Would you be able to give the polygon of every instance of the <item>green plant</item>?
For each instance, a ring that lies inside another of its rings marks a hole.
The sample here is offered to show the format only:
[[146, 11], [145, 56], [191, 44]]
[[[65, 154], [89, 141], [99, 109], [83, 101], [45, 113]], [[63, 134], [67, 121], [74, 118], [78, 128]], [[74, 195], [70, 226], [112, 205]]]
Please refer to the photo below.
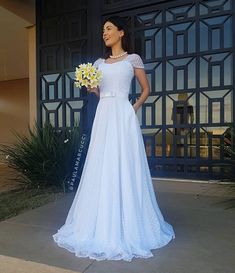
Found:
[[235, 128], [232, 124], [226, 131], [224, 134], [224, 144], [222, 148], [224, 153], [225, 157], [229, 159], [228, 162], [228, 164], [224, 164], [224, 168], [223, 166], [224, 172], [225, 178], [226, 178], [231, 181], [235, 182], [235, 174], [234, 170], [235, 166], [235, 145], [233, 144], [235, 137]]
[[16, 178], [17, 181], [21, 183], [26, 187], [37, 188], [42, 188], [54, 186], [63, 189], [64, 193], [67, 189], [66, 180], [70, 177], [73, 167], [73, 163], [79, 143], [80, 134], [80, 130], [78, 126], [73, 127], [73, 129], [57, 130], [49, 123], [45, 123], [42, 127], [36, 123], [33, 129], [28, 128], [29, 132], [29, 136], [22, 136], [16, 132], [14, 133], [16, 137], [16, 143], [10, 146], [4, 145], [0, 145], [0, 151], [5, 154], [7, 162], [9, 167], [15, 169], [19, 174]]

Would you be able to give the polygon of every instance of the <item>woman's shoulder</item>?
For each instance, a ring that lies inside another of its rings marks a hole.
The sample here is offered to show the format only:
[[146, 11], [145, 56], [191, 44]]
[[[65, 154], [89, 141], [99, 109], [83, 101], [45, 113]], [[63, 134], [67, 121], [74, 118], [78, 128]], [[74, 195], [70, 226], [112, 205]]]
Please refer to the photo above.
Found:
[[99, 57], [101, 58], [96, 59], [93, 64], [93, 66], [97, 67], [98, 69], [99, 64], [103, 62], [104, 60], [104, 58]]
[[133, 66], [135, 68], [144, 68], [144, 64], [142, 59], [140, 55], [136, 53], [131, 53], [133, 54], [129, 54], [127, 58]]

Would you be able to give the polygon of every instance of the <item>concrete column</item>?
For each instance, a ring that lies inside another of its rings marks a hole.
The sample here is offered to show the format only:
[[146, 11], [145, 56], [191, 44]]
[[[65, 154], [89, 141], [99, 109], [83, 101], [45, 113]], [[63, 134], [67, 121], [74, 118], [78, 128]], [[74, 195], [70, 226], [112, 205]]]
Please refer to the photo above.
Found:
[[36, 25], [32, 25], [32, 26], [27, 27], [28, 31], [29, 54], [29, 124], [31, 128], [34, 126], [35, 122], [37, 119], [37, 101], [36, 82]]

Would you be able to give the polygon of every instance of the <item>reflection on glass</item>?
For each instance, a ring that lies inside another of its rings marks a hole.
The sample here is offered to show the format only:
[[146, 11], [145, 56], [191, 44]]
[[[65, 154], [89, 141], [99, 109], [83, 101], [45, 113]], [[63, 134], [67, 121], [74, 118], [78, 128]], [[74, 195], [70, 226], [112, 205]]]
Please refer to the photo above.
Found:
[[151, 59], [151, 40], [146, 40], [145, 43], [145, 58], [147, 59]]
[[212, 153], [211, 152], [212, 156], [212, 159], [215, 160], [219, 160], [220, 158], [220, 153], [221, 141], [220, 137], [212, 137], [212, 145], [211, 149]]
[[167, 28], [166, 31], [166, 56], [172, 56], [173, 54], [173, 37], [172, 32], [171, 30]]
[[193, 23], [188, 30], [188, 52], [191, 53], [195, 52], [196, 48], [196, 38], [195, 23]]
[[66, 127], [71, 127], [71, 111], [70, 107], [66, 104]]
[[80, 112], [78, 111], [76, 111], [72, 114], [74, 114], [74, 124], [79, 124], [80, 120]]
[[169, 22], [175, 20], [181, 20], [187, 18], [194, 17], [195, 15], [195, 5], [186, 5], [184, 6], [180, 6], [175, 8], [171, 8], [166, 11], [166, 21]]
[[52, 74], [48, 75], [43, 75], [44, 79], [45, 78], [47, 82], [55, 82], [60, 75], [61, 74]]
[[186, 156], [185, 154], [185, 150], [186, 146], [185, 136], [181, 135], [176, 135], [174, 138], [175, 150], [174, 157], [182, 158]]
[[176, 38], [177, 36], [176, 40], [177, 38], [177, 54], [183, 54], [184, 52], [184, 35], [180, 34], [182, 35], [177, 35]]
[[[218, 17], [212, 17], [207, 19], [201, 20], [200, 25], [200, 47], [201, 51], [208, 50], [209, 50], [208, 38], [210, 34], [212, 37], [211, 49], [218, 49], [222, 47], [227, 48], [232, 46], [232, 28], [231, 17], [229, 16], [222, 16]], [[221, 37], [222, 33], [224, 33], [224, 37]], [[222, 45], [220, 42], [221, 39]], [[214, 28], [212, 27], [215, 26]]]
[[145, 148], [147, 157], [151, 157], [152, 155], [152, 140], [151, 139], [146, 137], [144, 143], [145, 141]]
[[182, 89], [184, 89], [184, 70], [177, 70], [177, 90]]
[[188, 76], [187, 74], [188, 80], [188, 88], [195, 88], [196, 86], [196, 63], [194, 58], [188, 65]]
[[155, 156], [157, 157], [161, 157], [162, 155], [162, 149], [163, 151], [162, 142], [162, 130], [159, 130], [155, 135]]
[[73, 109], [81, 109], [83, 106], [84, 102], [80, 100], [76, 100], [78, 101], [69, 101], [68, 103], [71, 107]]
[[73, 98], [74, 97], [75, 98], [79, 98], [80, 96], [80, 89], [76, 87], [75, 86], [73, 90], [74, 90]]
[[205, 15], [209, 13], [210, 10], [211, 12], [211, 8], [214, 8], [214, 13], [219, 12], [222, 10], [226, 11], [231, 9], [231, 0], [223, 1], [225, 0], [218, 0], [210, 1], [206, 0], [208, 1], [203, 1], [203, 3], [199, 5], [200, 9], [200, 15]]
[[220, 47], [220, 29], [216, 28], [214, 29], [212, 29], [212, 49], [219, 49]]
[[61, 105], [58, 109], [57, 114], [58, 112], [58, 126], [61, 127], [63, 126], [62, 113], [62, 103]]
[[53, 113], [49, 113], [49, 121], [51, 124], [51, 125], [55, 127], [55, 114]]
[[146, 13], [136, 16], [136, 19], [141, 23], [144, 21], [148, 21], [153, 20], [153, 19], [157, 13], [156, 12], [152, 12], [150, 13]]
[[[209, 121], [209, 111], [211, 111], [210, 114], [212, 118], [212, 123], [219, 122], [223, 123], [224, 122], [231, 122], [232, 114], [232, 110], [231, 112], [232, 106], [232, 91], [230, 90], [219, 90], [215, 91], [201, 92], [200, 97], [200, 123], [208, 123]], [[225, 104], [224, 105], [224, 111], [223, 115], [224, 117], [224, 121], [222, 118], [220, 113], [221, 103]], [[209, 107], [209, 106], [211, 99], [220, 99], [221, 102], [214, 102], [212, 103], [212, 107]]]
[[201, 20], [200, 25], [200, 51], [206, 51], [208, 48], [208, 29], [207, 25], [203, 22]]
[[224, 98], [224, 109], [225, 111], [224, 116], [224, 120], [226, 123], [230, 123], [232, 120], [232, 91], [230, 90]]
[[190, 157], [195, 156], [195, 135], [194, 137], [195, 132], [193, 130], [192, 125], [195, 121], [194, 119], [195, 113], [194, 108], [195, 104], [194, 102], [195, 98], [193, 93], [189, 97], [188, 93], [179, 93], [177, 99], [175, 94], [170, 96], [174, 99], [172, 111], [172, 115], [171, 119], [173, 120], [174, 132], [174, 150], [173, 155], [177, 157]]
[[162, 31], [161, 29], [156, 33], [155, 38], [155, 58], [161, 58], [162, 56]]
[[155, 18], [154, 23], [157, 24], [161, 24], [162, 22], [162, 12], [158, 11], [158, 13], [156, 17]]
[[166, 124], [168, 125], [172, 125], [173, 123], [172, 116], [173, 102], [174, 100], [169, 96], [167, 96], [166, 99]]
[[[225, 10], [230, 10], [231, 8], [231, 1], [233, 0], [226, 0], [228, 1], [223, 2], [225, 1], [222, 2], [224, 3], [223, 8]], [[222, 1], [222, 0], [221, 0], [221, 1]]]
[[211, 154], [211, 159], [216, 160], [220, 160], [221, 158], [221, 152], [220, 147], [221, 149], [221, 144], [227, 139], [223, 136], [225, 136], [228, 129], [228, 127], [205, 127], [200, 130], [200, 157], [208, 159]]
[[191, 158], [195, 158], [196, 156], [196, 132], [194, 128], [193, 130], [189, 131], [189, 133], [187, 135], [187, 145], [188, 149], [187, 152], [187, 156]]
[[44, 124], [46, 121], [46, 111], [44, 107], [44, 104], [42, 107], [41, 113], [42, 111], [42, 123]]
[[207, 87], [208, 85], [208, 62], [202, 58], [200, 58], [200, 87]]
[[218, 65], [213, 65], [212, 68], [212, 86], [220, 86], [220, 80], [221, 82], [220, 75], [220, 66]]
[[200, 110], [199, 108], [200, 114], [200, 123], [208, 123], [208, 97], [206, 96], [202, 93], [200, 93]]
[[146, 110], [146, 114], [145, 112], [146, 116], [146, 125], [148, 126], [152, 125], [153, 121], [152, 123], [152, 107], [150, 106], [146, 106], [145, 108]]
[[55, 99], [55, 97], [54, 94], [55, 96], [54, 92], [55, 88], [54, 84], [50, 84], [48, 87], [49, 91], [49, 99]]
[[193, 58], [184, 58], [180, 59], [170, 60], [170, 63], [176, 67], [177, 66], [183, 66], [188, 65], [189, 62], [193, 60]]
[[231, 54], [225, 58], [224, 63], [224, 85], [232, 85], [232, 76], [233, 72], [232, 59], [232, 54]]
[[232, 18], [230, 17], [229, 19], [225, 21], [224, 26], [224, 47], [227, 48], [232, 47]]
[[173, 66], [169, 64], [171, 63], [167, 62], [166, 65], [166, 90], [173, 90]]
[[[192, 87], [196, 86], [195, 85], [195, 58], [184, 58], [182, 59], [177, 59], [171, 60], [166, 63], [166, 79], [167, 77], [166, 85], [166, 89], [167, 91], [174, 90], [174, 89], [181, 90], [185, 88], [189, 88], [184, 84], [188, 82], [185, 79], [185, 74], [189, 79], [189, 81]], [[176, 86], [173, 87], [173, 83], [175, 82], [172, 76], [176, 76]], [[184, 68], [177, 68], [180, 66], [184, 66]], [[173, 72], [175, 69], [175, 75]]]
[[172, 25], [170, 26], [170, 30], [171, 29], [176, 32], [178, 31], [182, 31], [187, 30], [187, 29], [191, 24], [191, 22], [187, 23], [189, 22], [185, 23]]
[[58, 98], [61, 99], [62, 97], [62, 80], [60, 76], [60, 79], [58, 81], [58, 86], [57, 84], [58, 88]]
[[155, 92], [163, 91], [162, 90], [162, 63], [158, 63], [160, 64], [155, 68]]
[[212, 123], [217, 123], [221, 122], [220, 117], [220, 102], [212, 102]]
[[173, 142], [174, 138], [173, 133], [173, 129], [167, 129], [166, 132], [166, 157], [172, 157], [174, 154], [174, 147]]
[[155, 124], [158, 125], [162, 125], [162, 97], [158, 97], [160, 98], [156, 100], [155, 105]]
[[200, 130], [200, 157], [203, 158], [208, 158], [208, 147], [209, 149], [208, 143], [209, 145], [208, 141], [207, 132], [205, 130], [201, 129]]
[[52, 110], [56, 110], [60, 103], [61, 102], [52, 102], [48, 103], [44, 103], [44, 107], [45, 106], [47, 110], [51, 111]]
[[161, 129], [155, 130], [157, 129], [146, 129], [146, 128], [141, 130], [144, 136], [144, 139], [146, 151], [148, 157], [153, 156], [162, 156], [162, 133]]

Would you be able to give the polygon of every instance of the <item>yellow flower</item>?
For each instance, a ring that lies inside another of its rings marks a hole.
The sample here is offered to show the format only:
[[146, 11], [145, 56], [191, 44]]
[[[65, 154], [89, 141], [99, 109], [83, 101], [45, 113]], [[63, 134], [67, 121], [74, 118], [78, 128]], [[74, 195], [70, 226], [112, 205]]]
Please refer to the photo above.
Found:
[[88, 80], [87, 79], [83, 79], [81, 82], [81, 85], [87, 87], [88, 85]]
[[96, 76], [94, 75], [90, 75], [90, 79], [89, 79], [91, 83], [93, 83], [97, 81], [96, 78]]
[[91, 71], [89, 72], [93, 74], [96, 73], [96, 68], [93, 66], [92, 66], [89, 71]]
[[80, 63], [79, 67], [76, 67], [75, 74], [75, 86], [81, 88], [81, 86], [89, 87], [87, 86], [89, 85], [91, 86], [91, 88], [96, 87], [98, 86], [102, 77], [102, 72], [100, 71], [90, 63], [84, 64], [85, 63], [81, 64]]
[[89, 71], [88, 70], [84, 70], [83, 72], [83, 76], [87, 78], [89, 75]]
[[75, 72], [76, 80], [77, 81], [81, 81], [82, 79], [82, 71], [77, 71]]

